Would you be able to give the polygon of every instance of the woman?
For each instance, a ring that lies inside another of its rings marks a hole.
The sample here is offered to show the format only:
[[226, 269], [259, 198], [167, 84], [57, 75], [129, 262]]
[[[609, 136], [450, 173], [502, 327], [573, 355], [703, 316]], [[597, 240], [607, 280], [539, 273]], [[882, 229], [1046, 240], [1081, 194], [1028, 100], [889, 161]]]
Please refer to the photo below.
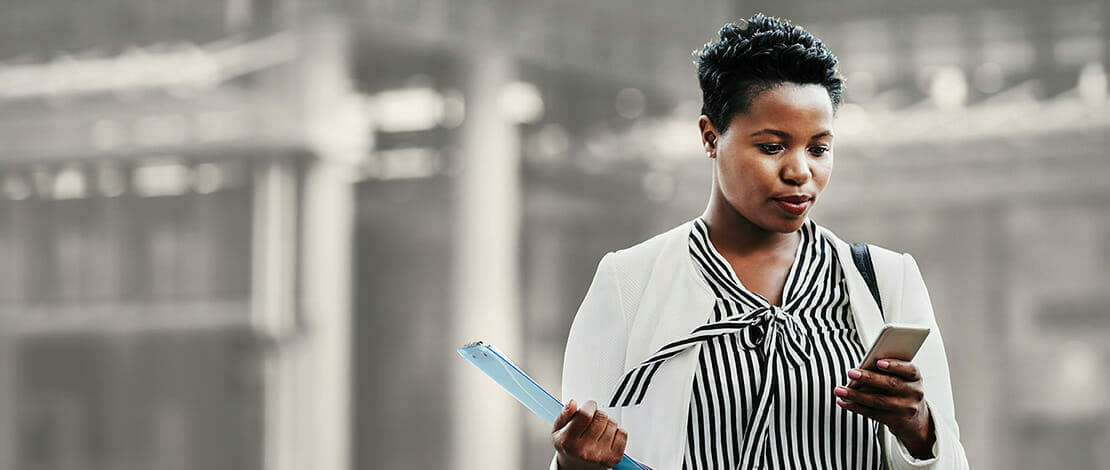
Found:
[[[830, 179], [833, 166], [833, 123], [842, 88], [835, 57], [818, 39], [785, 21], [757, 14], [748, 20], [722, 27], [719, 40], [701, 50], [697, 67], [704, 103], [698, 124], [704, 149], [714, 163], [712, 190], [706, 211], [698, 218], [637, 245], [605, 255], [572, 325], [564, 361], [563, 397], [570, 400], [553, 426], [552, 439], [556, 454], [551, 467], [565, 470], [610, 468], [626, 453], [656, 470], [761, 468], [792, 469], [967, 468], [955, 418], [945, 352], [923, 281], [913, 257], [872, 246], [871, 251], [883, 303], [881, 311], [852, 261], [849, 245], [806, 217]], [[912, 362], [885, 358], [875, 370], [856, 369], [884, 321], [930, 325], [932, 332]], [[845, 387], [852, 380], [865, 384], [865, 388]]]

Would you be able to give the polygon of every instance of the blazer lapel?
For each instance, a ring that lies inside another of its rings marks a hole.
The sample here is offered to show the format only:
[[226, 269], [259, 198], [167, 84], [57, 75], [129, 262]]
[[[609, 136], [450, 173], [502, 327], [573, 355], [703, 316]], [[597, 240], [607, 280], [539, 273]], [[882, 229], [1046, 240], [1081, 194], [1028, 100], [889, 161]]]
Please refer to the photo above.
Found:
[[[699, 283], [688, 253], [688, 239], [693, 220], [668, 232], [657, 257], [646, 261], [654, 263], [642, 298], [630, 328], [625, 370], [634, 368], [666, 344], [686, 337], [710, 316], [715, 299], [707, 286]], [[694, 348], [668, 360], [659, 368], [647, 390], [643, 405], [621, 408], [621, 426], [630, 433], [626, 454], [656, 469], [680, 468], [685, 447], [686, 421], [688, 414], [698, 348]]]
[[[822, 234], [834, 243], [845, 279], [850, 301], [852, 313], [861, 342], [869, 349], [884, 325], [883, 317], [862, 276], [856, 268], [852, 257], [850, 245], [840, 239], [829, 230], [821, 226], [817, 226]], [[887, 272], [876, 264], [876, 272]], [[876, 275], [881, 281], [884, 276]]]
[[649, 279], [631, 327], [625, 369], [634, 368], [666, 344], [686, 337], [706, 320], [711, 313], [714, 300], [708, 288], [698, 284], [688, 253], [688, 239], [693, 221], [689, 221], [669, 233], [659, 255], [654, 261]]

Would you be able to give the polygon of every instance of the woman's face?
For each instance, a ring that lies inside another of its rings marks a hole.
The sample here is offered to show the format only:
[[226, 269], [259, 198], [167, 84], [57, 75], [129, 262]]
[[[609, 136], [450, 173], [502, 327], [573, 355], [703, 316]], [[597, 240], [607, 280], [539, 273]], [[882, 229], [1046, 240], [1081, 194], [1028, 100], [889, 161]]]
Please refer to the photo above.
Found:
[[825, 88], [819, 85], [787, 83], [757, 94], [747, 113], [736, 115], [722, 134], [718, 132], [704, 115], [699, 120], [703, 144], [711, 157], [716, 159], [715, 190], [740, 215], [765, 230], [786, 233], [798, 230], [815, 201], [827, 184], [833, 170], [832, 127], [834, 118], [831, 100]]

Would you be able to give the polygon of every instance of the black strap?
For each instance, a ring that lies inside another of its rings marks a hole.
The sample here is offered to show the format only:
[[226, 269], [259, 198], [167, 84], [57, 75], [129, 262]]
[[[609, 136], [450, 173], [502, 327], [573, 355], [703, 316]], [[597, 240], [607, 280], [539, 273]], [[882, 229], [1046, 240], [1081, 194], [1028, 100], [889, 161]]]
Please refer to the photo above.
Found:
[[851, 245], [852, 254], [856, 266], [867, 284], [872, 295], [879, 309], [881, 315], [883, 315], [883, 310], [878, 287], [875, 273], [869, 249], [868, 244], [864, 243], [855, 243]]

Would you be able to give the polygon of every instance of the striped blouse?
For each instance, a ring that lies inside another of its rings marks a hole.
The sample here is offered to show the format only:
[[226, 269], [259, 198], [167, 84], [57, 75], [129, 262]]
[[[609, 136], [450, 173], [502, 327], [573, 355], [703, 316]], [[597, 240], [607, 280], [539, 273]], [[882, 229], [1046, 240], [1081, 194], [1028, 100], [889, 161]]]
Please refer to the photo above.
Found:
[[710, 243], [707, 224], [699, 217], [689, 236], [689, 251], [700, 274], [718, 298], [708, 322], [694, 332], [704, 332], [694, 344], [701, 344], [689, 414], [683, 470], [740, 469], [878, 469], [882, 467], [878, 423], [835, 405], [834, 386], [848, 383], [847, 371], [860, 363], [865, 352], [857, 334], [851, 314], [843, 275], [831, 242], [820, 234], [814, 222], [807, 218], [800, 230], [802, 237], [787, 279], [781, 306], [772, 305], [762, 296], [745, 288], [728, 263]]

